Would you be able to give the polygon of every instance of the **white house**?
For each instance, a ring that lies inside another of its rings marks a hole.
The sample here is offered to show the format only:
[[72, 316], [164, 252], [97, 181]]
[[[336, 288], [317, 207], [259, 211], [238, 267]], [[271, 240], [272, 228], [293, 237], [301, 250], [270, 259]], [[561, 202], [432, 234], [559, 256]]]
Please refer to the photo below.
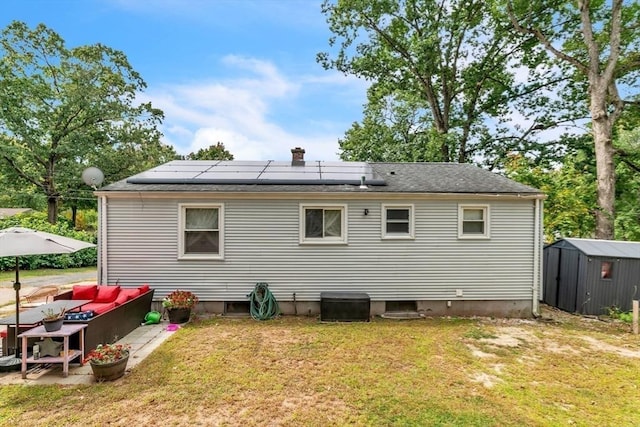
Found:
[[401, 310], [431, 315], [484, 315], [527, 317], [537, 313], [542, 270], [542, 207], [544, 196], [540, 191], [469, 164], [437, 163], [379, 163], [304, 161], [304, 149], [294, 148], [292, 161], [173, 161], [99, 189], [99, 276], [101, 283], [129, 285], [148, 283], [154, 288], [157, 301], [174, 289], [189, 289], [201, 298], [199, 309], [222, 314], [248, 310], [248, 296], [258, 282], [267, 282], [284, 314], [318, 314], [321, 292], [350, 291], [369, 295], [371, 316]]

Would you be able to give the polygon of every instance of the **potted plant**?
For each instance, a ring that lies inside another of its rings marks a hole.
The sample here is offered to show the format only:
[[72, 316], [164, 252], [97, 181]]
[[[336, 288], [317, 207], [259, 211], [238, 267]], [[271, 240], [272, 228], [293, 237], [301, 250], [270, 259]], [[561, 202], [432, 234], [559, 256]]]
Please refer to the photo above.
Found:
[[190, 291], [180, 290], [174, 290], [163, 299], [162, 304], [168, 313], [170, 323], [184, 323], [188, 321], [191, 315], [191, 310], [199, 301], [198, 297]]
[[130, 352], [131, 346], [126, 344], [99, 344], [96, 348], [90, 351], [84, 359], [84, 363], [89, 363], [92, 369], [93, 374], [97, 381], [109, 381], [117, 379], [124, 375]]
[[43, 323], [44, 327], [47, 332], [53, 332], [61, 329], [64, 321], [64, 317], [66, 310], [63, 308], [56, 312], [53, 308], [49, 308], [45, 310], [42, 310], [43, 316]]

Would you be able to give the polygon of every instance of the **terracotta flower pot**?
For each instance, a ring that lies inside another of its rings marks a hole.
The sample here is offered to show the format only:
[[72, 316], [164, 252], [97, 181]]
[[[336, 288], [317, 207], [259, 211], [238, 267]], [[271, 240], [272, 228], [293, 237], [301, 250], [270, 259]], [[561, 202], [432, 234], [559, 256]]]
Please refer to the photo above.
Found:
[[96, 381], [111, 381], [119, 378], [123, 376], [125, 372], [129, 356], [129, 353], [127, 352], [125, 357], [116, 361], [110, 363], [102, 364], [94, 363], [92, 360], [90, 363]]
[[185, 323], [189, 321], [191, 313], [191, 308], [173, 308], [168, 310], [169, 322], [175, 324], [180, 323]]

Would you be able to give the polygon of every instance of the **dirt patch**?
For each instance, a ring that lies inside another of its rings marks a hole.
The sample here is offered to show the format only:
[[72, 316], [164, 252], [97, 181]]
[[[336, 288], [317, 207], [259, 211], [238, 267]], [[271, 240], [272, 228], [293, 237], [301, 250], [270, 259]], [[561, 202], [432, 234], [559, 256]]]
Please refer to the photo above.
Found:
[[499, 382], [503, 381], [499, 378], [497, 376], [481, 372], [475, 373], [470, 377], [473, 382], [482, 384], [486, 388], [491, 388], [495, 386]]
[[496, 356], [497, 355], [491, 353], [485, 352], [481, 350], [477, 347], [470, 343], [466, 343], [467, 347], [471, 350], [471, 352], [475, 357], [482, 358], [495, 358]]
[[[545, 306], [539, 319], [532, 320], [514, 319], [480, 319], [480, 323], [485, 329], [486, 336], [474, 338], [465, 338], [464, 342], [473, 357], [486, 361], [500, 358], [506, 352], [521, 352], [519, 360], [527, 365], [536, 364], [547, 353], [578, 356], [597, 352], [635, 359], [640, 358], [640, 340], [629, 340], [630, 326], [614, 320], [589, 316], [579, 316]], [[489, 388], [494, 387], [500, 379], [499, 377], [502, 371], [500, 364], [486, 365], [493, 373], [478, 371], [470, 372], [468, 376], [469, 380]], [[603, 339], [579, 333], [571, 333], [572, 330], [596, 331], [602, 334]], [[619, 346], [614, 342], [619, 341]]]
[[581, 353], [580, 351], [568, 345], [560, 344], [559, 342], [549, 339], [544, 341], [545, 346], [544, 349], [552, 353], [559, 354], [568, 354], [568, 353], [572, 354], [577, 355]]
[[482, 338], [478, 341], [491, 345], [490, 346], [515, 348], [529, 343], [536, 343], [540, 340], [533, 335], [530, 331], [516, 327], [505, 327], [500, 329], [498, 337], [486, 338]]
[[524, 328], [512, 327], [499, 328], [495, 337], [478, 339], [477, 342], [483, 344], [481, 349], [468, 342], [466, 344], [474, 356], [481, 358], [489, 358], [492, 350], [496, 350], [502, 348], [508, 348], [512, 349], [524, 347], [528, 347], [535, 348], [535, 351], [545, 351], [553, 353], [565, 353], [580, 354], [586, 351], [597, 351], [607, 353], [613, 353], [625, 357], [636, 358], [640, 358], [640, 349], [632, 348], [627, 344], [622, 344], [619, 346], [599, 340], [590, 336], [582, 335], [576, 335], [575, 337], [586, 342], [589, 345], [584, 347], [574, 344], [562, 343], [562, 330], [556, 330], [552, 332], [542, 330], [541, 337], [538, 336], [531, 331]]
[[623, 347], [618, 347], [604, 342], [591, 337], [583, 336], [579, 337], [589, 344], [593, 350], [614, 353], [624, 357], [635, 358], [640, 358], [640, 350], [633, 350]]

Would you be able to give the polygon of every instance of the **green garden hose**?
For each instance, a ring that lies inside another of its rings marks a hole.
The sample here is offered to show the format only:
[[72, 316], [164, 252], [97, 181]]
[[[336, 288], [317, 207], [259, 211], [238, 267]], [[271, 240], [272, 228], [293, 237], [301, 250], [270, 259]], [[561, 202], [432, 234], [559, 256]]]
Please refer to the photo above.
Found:
[[268, 320], [278, 315], [279, 313], [279, 307], [275, 298], [268, 288], [268, 283], [260, 282], [255, 285], [254, 290], [249, 294], [250, 304], [250, 315], [256, 320]]

